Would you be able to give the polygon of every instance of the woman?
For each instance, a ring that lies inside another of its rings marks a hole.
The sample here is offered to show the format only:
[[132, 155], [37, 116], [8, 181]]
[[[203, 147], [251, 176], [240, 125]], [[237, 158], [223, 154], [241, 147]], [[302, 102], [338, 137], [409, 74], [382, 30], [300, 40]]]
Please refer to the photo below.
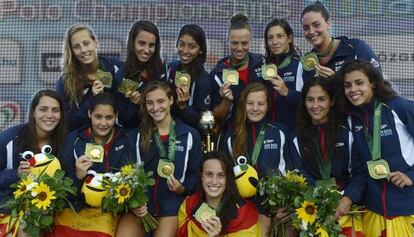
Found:
[[305, 7], [301, 14], [301, 20], [305, 39], [312, 44], [313, 48], [311, 52], [316, 53], [320, 63], [315, 65], [314, 70], [306, 71], [304, 73], [304, 78], [308, 79], [317, 75], [323, 77], [331, 78], [340, 68], [346, 61], [357, 58], [369, 61], [371, 64], [380, 69], [380, 65], [377, 57], [369, 45], [365, 42], [359, 39], [349, 39], [344, 36], [333, 38], [330, 34], [330, 28], [332, 23], [330, 19], [328, 10], [325, 7], [319, 0]]
[[[169, 84], [175, 89], [176, 95], [176, 104], [178, 109], [174, 112], [189, 125], [195, 128], [199, 126], [200, 113], [210, 109], [210, 104], [211, 100], [210, 96], [211, 90], [207, 72], [204, 67], [206, 61], [207, 49], [206, 37], [202, 28], [197, 25], [184, 25], [180, 30], [176, 45], [179, 58], [179, 60], [173, 62], [168, 66]], [[186, 73], [190, 76], [190, 84], [183, 83], [178, 76], [179, 73]]]
[[171, 107], [173, 103], [173, 93], [170, 87], [164, 82], [156, 81], [149, 84], [145, 89], [142, 95], [143, 100], [140, 110], [142, 114], [142, 119], [140, 127], [129, 134], [130, 139], [135, 149], [135, 153], [139, 164], [143, 163], [146, 171], [152, 171], [155, 181], [155, 185], [148, 190], [148, 196], [149, 200], [146, 206], [132, 211], [135, 215], [125, 216], [119, 223], [118, 228], [126, 229], [126, 232], [118, 232], [117, 235], [122, 236], [144, 236], [143, 230], [136, 223], [136, 216], [140, 218], [144, 216], [147, 211], [158, 219], [159, 225], [154, 232], [154, 237], [168, 237], [176, 235], [178, 225], [177, 220], [177, 215], [179, 207], [185, 196], [190, 195], [194, 192], [197, 185], [198, 170], [202, 155], [200, 136], [196, 130], [183, 123], [181, 120], [172, 118], [171, 113]]
[[[50, 145], [52, 148], [52, 154], [56, 156], [61, 150], [65, 134], [65, 119], [62, 100], [53, 90], [40, 90], [34, 96], [30, 105], [29, 116], [29, 122], [6, 129], [0, 133], [0, 190], [0, 203], [4, 204], [13, 197], [13, 191], [10, 187], [11, 184], [18, 182], [20, 175], [30, 173], [30, 163], [22, 158], [21, 154], [26, 151], [31, 151], [34, 153], [40, 153], [41, 149], [44, 145]], [[0, 213], [8, 214], [10, 210], [0, 209]], [[8, 216], [2, 216], [0, 219], [6, 220]], [[0, 222], [7, 224], [7, 222]]]
[[124, 78], [134, 81], [137, 85], [137, 91], [128, 91], [125, 95], [121, 93], [117, 93], [117, 100], [125, 101], [119, 106], [119, 110], [124, 112], [119, 114], [119, 122], [129, 128], [136, 128], [139, 124], [140, 120], [139, 115], [139, 106], [141, 95], [148, 82], [155, 80], [166, 80], [166, 66], [162, 61], [160, 53], [161, 49], [161, 42], [158, 27], [150, 21], [144, 20], [139, 20], [133, 24], [128, 34], [127, 49], [127, 55], [123, 69], [123, 73]]
[[68, 124], [68, 131], [72, 131], [81, 127], [89, 123], [88, 110], [93, 96], [105, 92], [115, 93], [122, 78], [120, 70], [122, 62], [116, 59], [112, 58], [98, 56], [97, 51], [99, 43], [93, 31], [88, 25], [78, 23], [69, 27], [66, 32], [63, 45], [62, 68], [62, 74], [59, 78], [56, 84], [56, 92], [63, 98], [65, 111], [67, 112]]
[[[268, 94], [268, 90], [265, 85], [259, 82], [255, 82], [248, 85], [241, 94], [234, 125], [234, 129], [229, 131], [225, 138], [226, 145], [225, 150], [235, 160], [240, 156], [247, 156], [248, 163], [256, 169], [260, 178], [264, 177], [271, 174], [277, 170], [282, 173], [285, 173], [287, 169], [293, 168], [288, 155], [288, 148], [286, 144], [286, 135], [279, 124], [270, 123], [266, 115], [270, 108], [271, 98]], [[256, 197], [255, 201], [260, 214], [259, 221], [262, 227], [264, 236], [268, 235], [270, 224], [270, 212], [262, 207], [260, 197]]]
[[261, 67], [263, 56], [249, 52], [250, 46], [251, 46], [252, 30], [247, 17], [242, 14], [235, 14], [230, 20], [230, 26], [228, 30], [228, 36], [230, 55], [220, 60], [210, 74], [210, 81], [212, 81], [211, 90], [212, 88], [212, 105], [214, 108], [214, 114], [216, 118], [221, 124], [221, 131], [224, 135], [230, 127], [235, 115], [238, 104], [238, 99], [242, 90], [251, 82], [262, 80], [257, 72]]
[[[365, 184], [362, 160], [358, 152], [354, 148], [352, 133], [342, 125], [343, 121], [335, 105], [334, 98], [335, 91], [332, 81], [325, 78], [311, 78], [304, 86], [302, 92], [302, 98], [298, 110], [298, 122], [297, 129], [292, 135], [290, 142], [291, 155], [297, 167], [306, 178], [307, 183], [311, 185], [328, 185], [337, 187], [338, 191], [343, 191], [344, 193], [336, 210], [335, 217], [338, 219], [346, 215], [349, 211], [353, 203], [360, 203]], [[347, 223], [343, 225], [343, 235], [352, 236], [352, 225], [349, 227]], [[361, 234], [362, 229], [355, 229]]]
[[[300, 99], [300, 92], [303, 86], [302, 69], [302, 65], [294, 44], [293, 30], [287, 21], [284, 19], [275, 18], [267, 24], [264, 34], [266, 55], [265, 64], [273, 64], [277, 66], [277, 75], [270, 75], [271, 81], [267, 84], [272, 87], [271, 92], [273, 105], [271, 110], [272, 112], [272, 121], [280, 122], [286, 125], [291, 129], [294, 129], [296, 118], [296, 109]], [[262, 71], [262, 76], [267, 72]]]
[[[242, 199], [239, 195], [237, 188], [233, 171], [233, 162], [223, 152], [214, 151], [206, 154], [201, 164], [200, 177], [201, 175], [201, 187], [199, 191], [185, 199], [181, 205], [178, 216], [179, 224], [178, 237], [208, 236], [243, 237], [257, 237], [261, 236], [261, 226], [257, 224], [258, 220], [258, 214], [254, 204]], [[198, 220], [193, 216], [197, 216], [197, 210], [205, 202], [208, 206], [216, 211], [216, 215], [204, 220]]]
[[369, 237], [388, 236], [411, 236], [414, 231], [414, 205], [412, 201], [414, 197], [414, 163], [412, 157], [414, 146], [413, 138], [414, 130], [413, 122], [414, 108], [412, 101], [399, 97], [388, 82], [384, 80], [382, 74], [373, 66], [369, 63], [361, 60], [355, 60], [345, 64], [338, 74], [338, 84], [341, 88], [340, 95], [346, 99], [349, 125], [354, 133], [355, 141], [361, 151], [361, 156], [365, 165], [365, 171], [367, 178], [367, 188], [364, 195], [365, 205], [368, 210], [364, 215], [363, 224], [365, 236]]
[[[72, 178], [79, 190], [78, 197], [74, 202], [76, 209], [81, 211], [75, 214], [71, 209], [66, 209], [56, 215], [55, 220], [55, 227], [52, 235], [57, 236], [75, 236], [83, 234], [87, 232], [95, 232], [97, 236], [114, 236], [117, 223], [117, 219], [113, 217], [111, 213], [102, 213], [100, 206], [102, 192], [96, 191], [99, 190], [99, 185], [88, 188], [93, 184], [92, 179], [96, 178], [101, 174], [118, 172], [122, 166], [136, 162], [133, 157], [129, 149], [126, 135], [123, 129], [115, 125], [116, 117], [118, 113], [114, 98], [110, 93], [103, 92], [93, 97], [91, 103], [88, 113], [90, 120], [90, 125], [85, 126], [72, 132], [66, 137], [62, 152], [60, 157], [62, 165], [68, 176]], [[88, 147], [94, 147], [90, 150]], [[96, 153], [92, 151], [96, 149]]]

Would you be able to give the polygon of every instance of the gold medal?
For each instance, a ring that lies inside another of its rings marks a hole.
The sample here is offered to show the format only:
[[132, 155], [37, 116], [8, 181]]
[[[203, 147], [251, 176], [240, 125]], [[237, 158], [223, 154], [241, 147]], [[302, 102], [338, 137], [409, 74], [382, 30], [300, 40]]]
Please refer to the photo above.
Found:
[[160, 159], [158, 165], [157, 172], [160, 177], [167, 178], [173, 175], [174, 174], [175, 166], [171, 161], [164, 159]]
[[104, 154], [104, 148], [100, 145], [93, 144], [91, 143], [87, 143], [86, 146], [85, 150], [85, 154], [94, 162], [98, 163], [102, 163], [103, 162]]
[[195, 219], [201, 223], [206, 221], [208, 219], [212, 217], [216, 216], [216, 211], [210, 207], [204, 201], [197, 210], [195, 214], [194, 215]]
[[229, 69], [223, 69], [223, 79], [224, 83], [230, 82], [229, 83], [232, 85], [238, 85], [239, 83], [239, 76], [238, 71]]
[[319, 64], [318, 56], [314, 53], [309, 53], [302, 57], [302, 62], [304, 70], [308, 71], [313, 70], [314, 70], [316, 65]]
[[109, 88], [112, 86], [112, 82], [113, 78], [111, 73], [98, 69], [96, 75], [96, 80], [98, 80], [102, 82], [104, 86], [104, 87]]
[[127, 94], [129, 92], [133, 92], [138, 90], [139, 84], [136, 82], [132, 80], [124, 78], [121, 83], [118, 89], [118, 91], [124, 94]]
[[372, 160], [367, 162], [369, 174], [374, 179], [383, 179], [387, 177], [390, 172], [388, 162], [382, 159], [378, 159], [380, 160]]
[[270, 80], [274, 78], [277, 74], [277, 66], [274, 64], [265, 64], [263, 65], [262, 66], [262, 76], [264, 80]]
[[175, 83], [177, 87], [185, 87], [189, 88], [191, 83], [191, 77], [188, 73], [184, 72], [177, 71], [175, 75]]

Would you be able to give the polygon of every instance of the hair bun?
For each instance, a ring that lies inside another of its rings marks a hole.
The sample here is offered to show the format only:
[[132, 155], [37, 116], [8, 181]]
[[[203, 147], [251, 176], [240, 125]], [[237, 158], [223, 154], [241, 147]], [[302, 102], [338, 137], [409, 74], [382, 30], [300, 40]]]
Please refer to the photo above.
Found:
[[230, 19], [230, 24], [232, 24], [240, 22], [245, 22], [247, 23], [249, 19], [248, 18], [248, 17], [241, 13], [237, 13], [233, 15]]

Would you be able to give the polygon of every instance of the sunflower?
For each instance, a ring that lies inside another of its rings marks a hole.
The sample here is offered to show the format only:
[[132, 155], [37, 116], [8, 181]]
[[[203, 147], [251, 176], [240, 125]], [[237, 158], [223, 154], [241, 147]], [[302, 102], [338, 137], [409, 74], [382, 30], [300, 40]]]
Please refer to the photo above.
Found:
[[131, 176], [132, 175], [134, 171], [134, 167], [131, 165], [126, 165], [121, 168], [121, 173], [123, 177]]
[[22, 179], [17, 186], [17, 190], [13, 193], [15, 198], [18, 198], [28, 190], [28, 186], [33, 183], [33, 179], [29, 176], [26, 176], [26, 178]]
[[320, 225], [318, 223], [316, 232], [315, 234], [320, 237], [329, 237], [329, 235], [327, 231]]
[[306, 185], [306, 181], [305, 178], [301, 175], [297, 174], [296, 172], [288, 171], [285, 176], [288, 181], [304, 185], [305, 183]]
[[296, 213], [298, 216], [298, 218], [307, 223], [312, 224], [315, 222], [317, 215], [317, 209], [313, 202], [309, 202], [305, 200], [302, 204], [302, 207], [296, 209]]
[[35, 199], [32, 200], [31, 203], [36, 205], [35, 206], [39, 209], [41, 209], [46, 210], [51, 204], [51, 200], [56, 199], [55, 195], [54, 197], [55, 191], [51, 191], [48, 185], [42, 182], [39, 185], [33, 188], [33, 192], [37, 194]]
[[131, 189], [129, 185], [130, 184], [120, 184], [120, 185], [116, 187], [116, 194], [115, 196], [118, 200], [118, 204], [122, 204], [123, 203], [128, 199], [130, 198], [131, 194]]

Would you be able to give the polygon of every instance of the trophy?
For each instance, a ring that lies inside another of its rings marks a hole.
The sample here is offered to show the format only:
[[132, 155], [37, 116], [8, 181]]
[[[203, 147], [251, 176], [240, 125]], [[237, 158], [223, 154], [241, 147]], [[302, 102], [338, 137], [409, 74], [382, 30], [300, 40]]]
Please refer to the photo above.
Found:
[[201, 114], [200, 123], [201, 128], [205, 131], [206, 136], [205, 147], [205, 152], [208, 152], [214, 150], [214, 142], [211, 141], [211, 133], [212, 131], [215, 127], [215, 121], [214, 116], [212, 111], [206, 111]]

